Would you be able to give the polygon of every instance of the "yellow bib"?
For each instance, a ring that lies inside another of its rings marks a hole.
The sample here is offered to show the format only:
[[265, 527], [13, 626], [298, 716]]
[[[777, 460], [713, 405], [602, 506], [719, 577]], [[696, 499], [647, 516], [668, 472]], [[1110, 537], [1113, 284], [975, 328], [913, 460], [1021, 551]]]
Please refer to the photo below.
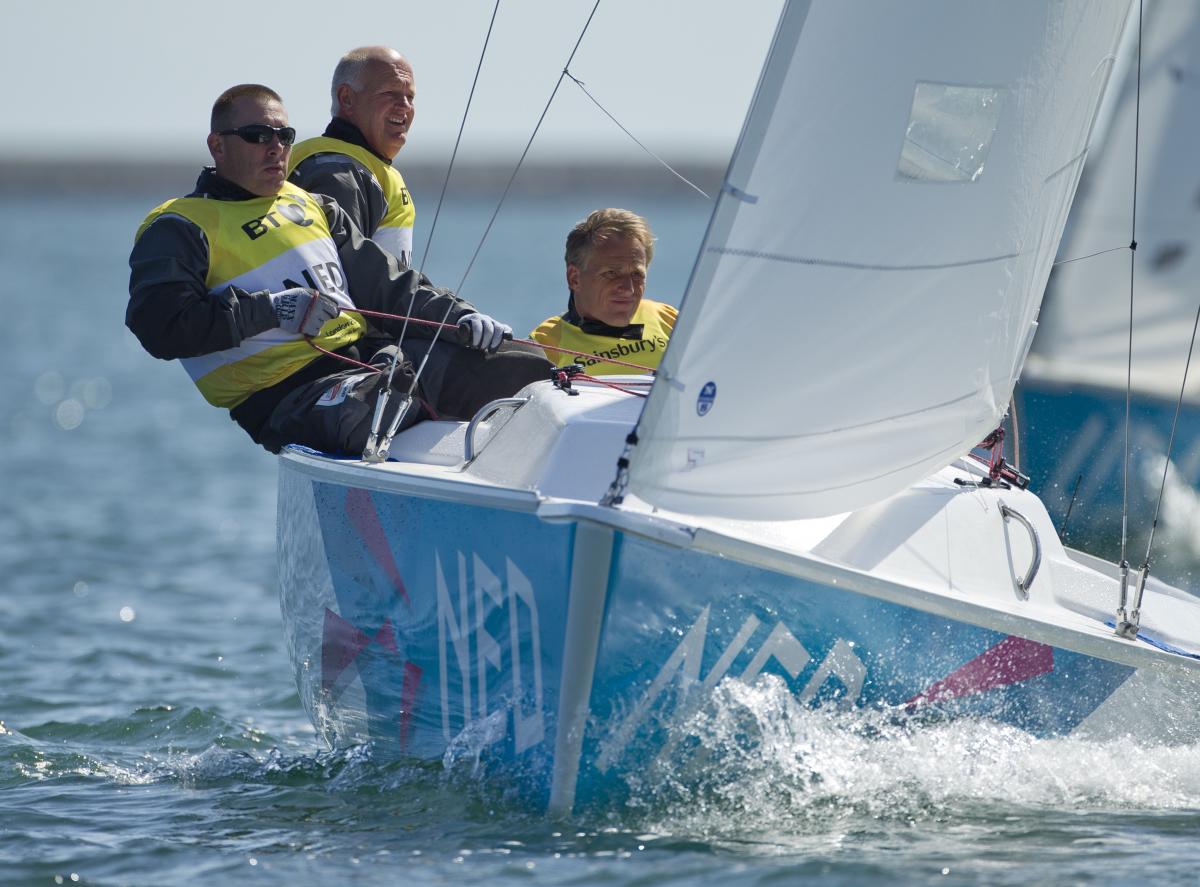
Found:
[[322, 136], [302, 141], [293, 147], [288, 170], [289, 176], [303, 160], [316, 154], [333, 153], [347, 155], [360, 163], [373, 175], [383, 191], [386, 208], [375, 232], [362, 232], [402, 261], [404, 265], [410, 266], [413, 246], [413, 231], [415, 220], [415, 207], [400, 172], [365, 148], [339, 139]]
[[[293, 287], [314, 288], [334, 298], [344, 311], [328, 322], [313, 341], [328, 350], [337, 350], [359, 339], [367, 329], [363, 317], [354, 310], [345, 275], [322, 208], [310, 194], [289, 183], [277, 195], [240, 201], [186, 197], [168, 201], [152, 211], [138, 229], [138, 238], [157, 219], [168, 214], [183, 217], [200, 227], [208, 241], [209, 263], [205, 284], [212, 295], [232, 285], [249, 292], [265, 290], [275, 292]], [[271, 386], [302, 368], [321, 354], [301, 336], [276, 328], [254, 335], [232, 349], [180, 360], [205, 398], [214, 405], [233, 409], [256, 391]]]
[[643, 299], [630, 324], [643, 324], [642, 338], [630, 339], [589, 334], [558, 316], [548, 318], [531, 333], [530, 338], [544, 345], [582, 352], [590, 356], [579, 357], [556, 351], [547, 351], [548, 358], [558, 366], [566, 366], [577, 361], [592, 375], [636, 374], [636, 369], [609, 362], [605, 359], [614, 359], [650, 370], [658, 367], [677, 316], [677, 310], [670, 305]]

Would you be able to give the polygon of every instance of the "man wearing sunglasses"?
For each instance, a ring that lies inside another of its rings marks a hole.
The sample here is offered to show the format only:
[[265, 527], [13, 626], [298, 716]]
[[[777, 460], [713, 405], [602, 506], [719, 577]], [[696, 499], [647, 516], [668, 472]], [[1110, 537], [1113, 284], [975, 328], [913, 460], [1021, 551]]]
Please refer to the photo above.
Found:
[[291, 181], [310, 191], [336, 199], [362, 231], [407, 265], [411, 264], [415, 213], [412, 198], [399, 171], [391, 165], [404, 144], [415, 113], [415, 84], [412, 66], [400, 53], [388, 47], [374, 46], [351, 50], [338, 61], [332, 79], [332, 119], [322, 136], [301, 141], [293, 150], [289, 170]]
[[435, 288], [361, 233], [334, 201], [286, 182], [287, 163], [294, 135], [279, 95], [263, 85], [245, 84], [228, 89], [214, 104], [207, 144], [215, 165], [202, 172], [192, 193], [154, 208], [139, 228], [131, 256], [130, 300], [125, 321], [148, 352], [159, 359], [179, 359], [207, 401], [225, 409], [254, 440], [274, 453], [291, 442], [330, 452], [359, 456], [366, 444], [376, 400], [389, 379], [388, 367], [403, 320], [368, 320], [358, 309], [458, 325], [460, 342], [430, 342], [434, 327], [411, 325], [391, 384], [405, 394], [413, 381], [412, 361], [430, 355], [402, 428], [430, 416], [466, 419], [485, 403], [548, 376], [549, 362], [526, 352], [493, 361], [505, 328], [447, 290]]

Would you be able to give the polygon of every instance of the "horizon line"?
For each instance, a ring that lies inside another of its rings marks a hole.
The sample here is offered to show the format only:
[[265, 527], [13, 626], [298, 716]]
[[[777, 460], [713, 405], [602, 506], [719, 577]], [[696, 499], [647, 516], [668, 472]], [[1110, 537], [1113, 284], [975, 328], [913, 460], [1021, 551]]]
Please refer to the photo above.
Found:
[[[65, 161], [57, 158], [7, 158], [0, 159], [0, 194], [67, 194], [80, 189], [108, 192], [174, 191], [193, 183], [203, 164], [181, 159], [145, 158], [97, 158]], [[604, 185], [634, 186], [652, 193], [673, 191], [682, 186], [678, 179], [660, 164], [647, 160], [642, 162], [589, 160], [576, 157], [570, 161], [526, 161], [513, 185], [515, 191], [531, 195]], [[486, 188], [506, 183], [512, 175], [514, 165], [491, 161], [461, 160], [455, 164], [453, 181], [457, 187]], [[673, 164], [676, 170], [711, 195], [715, 194], [726, 170], [725, 164], [701, 159]], [[411, 189], [426, 191], [442, 184], [447, 164], [414, 158], [414, 162], [398, 165]]]

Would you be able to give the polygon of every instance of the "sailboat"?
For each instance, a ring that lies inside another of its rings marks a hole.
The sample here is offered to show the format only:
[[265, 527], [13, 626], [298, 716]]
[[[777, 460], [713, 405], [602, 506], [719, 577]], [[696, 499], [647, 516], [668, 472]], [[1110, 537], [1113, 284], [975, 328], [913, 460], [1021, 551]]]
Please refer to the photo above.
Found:
[[620, 377], [537, 383], [486, 407], [469, 423], [426, 421], [396, 436], [386, 463], [344, 460], [292, 446], [281, 455], [278, 536], [283, 619], [301, 696], [319, 732], [333, 745], [368, 741], [381, 752], [507, 776], [531, 805], [560, 813], [609, 802], [662, 755], [687, 753], [676, 726], [724, 682], [781, 681], [805, 705], [873, 709], [898, 718], [989, 717], [1039, 736], [1145, 730], [1168, 740], [1195, 736], [1200, 670], [1200, 602], [1151, 578], [1125, 601], [1115, 567], [1063, 547], [1042, 503], [999, 458], [982, 465], [969, 451], [1001, 422], [1024, 358], [1128, 10], [1128, 1], [874, 4], [792, 0], [785, 6], [660, 369], [644, 398]]
[[[1200, 305], [1200, 180], [1194, 164], [1200, 142], [1200, 5], [1176, 0], [1148, 0], [1141, 25], [1134, 16], [1121, 52], [1125, 70], [1105, 125], [1090, 156], [1047, 293], [1031, 355], [1016, 394], [1023, 455], [1021, 464], [1060, 528], [1082, 544], [1111, 550], [1120, 530], [1124, 500], [1136, 535], [1143, 535], [1155, 511], [1166, 468], [1163, 524], [1171, 545], [1165, 549], [1176, 570], [1194, 566], [1200, 559], [1200, 376], [1192, 372], [1183, 390], [1196, 313]], [[1174, 416], [1183, 396], [1169, 467], [1164, 467]], [[1128, 488], [1125, 473], [1127, 389], [1130, 403]]]

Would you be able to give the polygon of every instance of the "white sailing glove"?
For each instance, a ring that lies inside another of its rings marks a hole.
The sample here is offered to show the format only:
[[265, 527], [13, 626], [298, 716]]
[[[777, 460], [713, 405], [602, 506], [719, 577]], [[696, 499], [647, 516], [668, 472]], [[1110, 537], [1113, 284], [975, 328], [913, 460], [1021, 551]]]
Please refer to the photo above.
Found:
[[293, 288], [269, 295], [281, 329], [306, 336], [317, 336], [326, 322], [339, 314], [340, 308], [334, 299], [315, 290], [303, 288]]
[[505, 338], [512, 339], [512, 328], [482, 313], [474, 312], [461, 317], [457, 324], [460, 341], [465, 345], [474, 349], [495, 352]]

